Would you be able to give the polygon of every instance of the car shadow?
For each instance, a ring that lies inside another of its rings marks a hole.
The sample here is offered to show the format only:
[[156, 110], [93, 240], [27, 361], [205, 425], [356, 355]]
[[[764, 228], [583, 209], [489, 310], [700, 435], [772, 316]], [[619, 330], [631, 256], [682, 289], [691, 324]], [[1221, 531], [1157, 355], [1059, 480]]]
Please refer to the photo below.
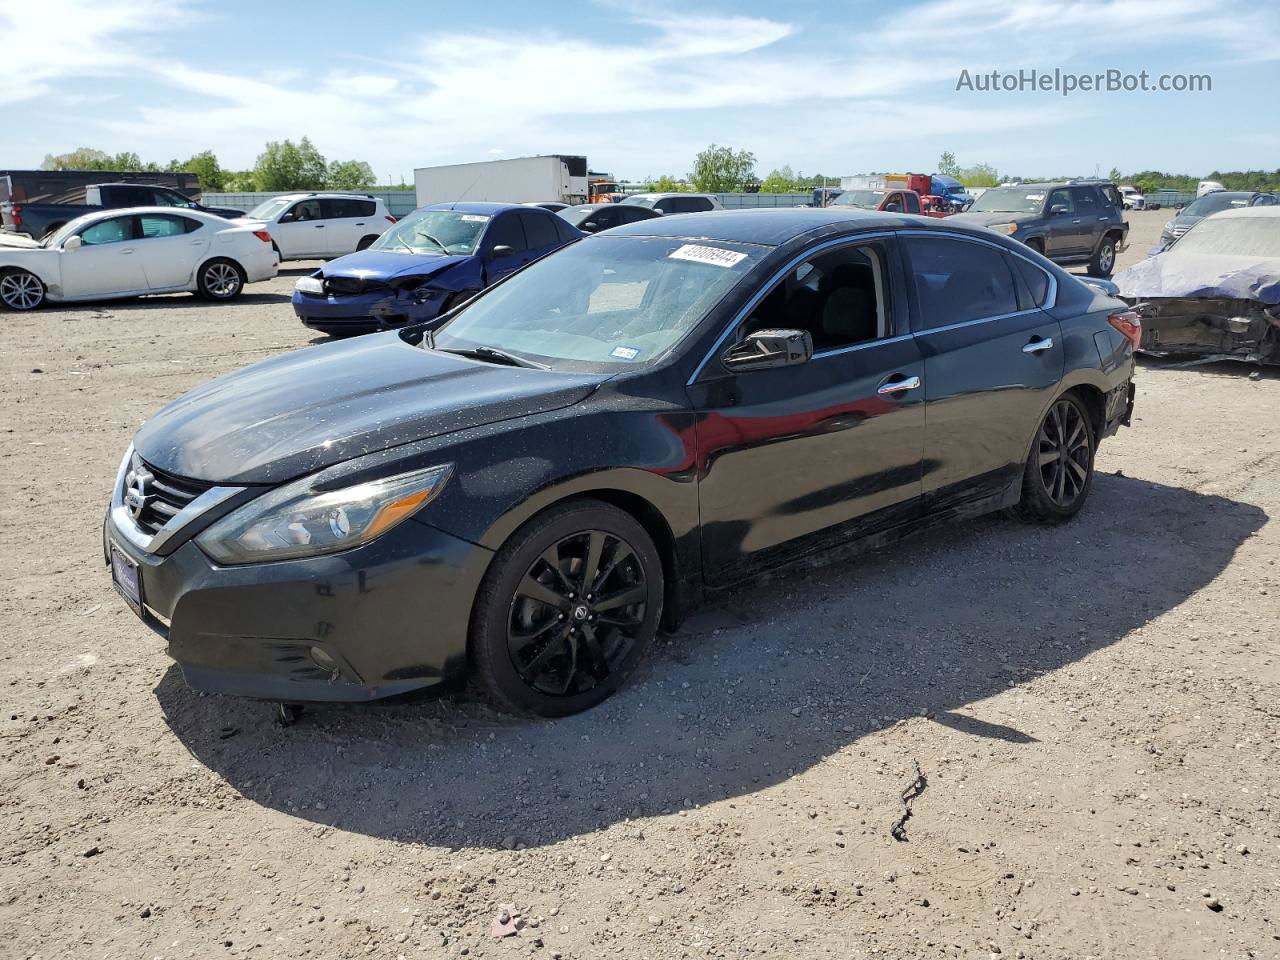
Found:
[[392, 840], [455, 847], [543, 846], [632, 818], [682, 810], [751, 793], [807, 769], [869, 734], [922, 714], [963, 734], [1021, 745], [1035, 743], [1006, 713], [1003, 724], [966, 715], [962, 708], [1081, 660], [1182, 603], [1222, 572], [1240, 545], [1268, 520], [1262, 509], [1241, 502], [1117, 475], [1098, 475], [1086, 510], [1067, 526], [1045, 528], [1022, 525], [997, 515], [931, 532], [856, 558], [772, 575], [720, 597], [690, 618], [676, 636], [662, 637], [632, 683], [593, 711], [554, 722], [506, 717], [473, 700], [450, 698], [361, 705], [308, 706], [297, 726], [276, 728], [269, 705], [190, 692], [173, 666], [154, 690], [167, 722], [190, 753], [254, 803], [318, 823]]
[[1189, 369], [1206, 376], [1216, 376], [1231, 379], [1280, 380], [1280, 366], [1260, 364], [1246, 360], [1185, 357], [1172, 357], [1147, 354], [1137, 354], [1138, 365], [1145, 371], [1155, 373]]
[[190, 293], [163, 294], [123, 299], [105, 299], [96, 301], [88, 300], [53, 304], [41, 309], [56, 310], [91, 310], [113, 314], [141, 311], [158, 308], [179, 309], [217, 306], [233, 308], [242, 305], [258, 305], [291, 302], [291, 295], [254, 290], [253, 285], [248, 285], [239, 297], [223, 303], [215, 303]]

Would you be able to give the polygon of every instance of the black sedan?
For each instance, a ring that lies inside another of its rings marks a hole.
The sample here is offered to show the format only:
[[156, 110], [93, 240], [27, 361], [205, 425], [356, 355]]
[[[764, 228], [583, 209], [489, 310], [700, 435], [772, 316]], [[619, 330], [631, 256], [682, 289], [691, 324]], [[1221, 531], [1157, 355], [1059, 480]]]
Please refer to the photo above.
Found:
[[284, 354], [212, 381], [168, 405], [141, 428], [121, 464], [104, 530], [106, 558], [123, 599], [159, 634], [196, 689], [288, 702], [371, 699], [475, 677], [500, 707], [546, 715], [565, 715], [597, 704], [620, 686], [644, 655], [661, 623], [670, 628], [707, 592], [839, 543], [873, 544], [927, 526], [1006, 507], [1032, 522], [1062, 522], [1079, 512], [1089, 494], [1097, 445], [1130, 419], [1137, 318], [1123, 305], [1010, 239], [933, 219], [858, 211], [801, 209], [718, 212], [656, 218], [575, 243], [508, 277], [442, 321]]
[[565, 219], [573, 226], [584, 233], [596, 233], [622, 225], [655, 218], [664, 215], [659, 211], [640, 206], [607, 203], [577, 205], [558, 211], [558, 215]]

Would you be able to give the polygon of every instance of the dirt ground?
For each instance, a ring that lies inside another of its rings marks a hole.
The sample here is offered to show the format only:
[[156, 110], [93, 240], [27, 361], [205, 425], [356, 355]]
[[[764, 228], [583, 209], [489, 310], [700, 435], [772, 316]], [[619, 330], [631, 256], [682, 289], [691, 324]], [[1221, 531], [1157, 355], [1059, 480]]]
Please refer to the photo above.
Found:
[[[229, 306], [208, 306], [186, 295], [0, 316], [0, 638], [0, 958], [97, 958], [545, 956], [551, 958], [1133, 958], [1280, 957], [1280, 662], [1280, 532], [1271, 517], [1280, 510], [1280, 376], [1228, 365], [1182, 368], [1143, 362], [1135, 424], [1102, 447], [1091, 502], [1072, 525], [1038, 530], [996, 517], [956, 526], [848, 562], [788, 573], [720, 598], [662, 643], [631, 685], [598, 710], [554, 723], [510, 719], [466, 699], [309, 709], [297, 727], [276, 728], [267, 705], [192, 694], [155, 638], [114, 594], [101, 558], [100, 522], [118, 460], [136, 426], [167, 400], [213, 375], [311, 340], [286, 303], [298, 267]], [[1131, 214], [1136, 241], [1121, 263], [1139, 259], [1168, 213]], [[515, 903], [524, 927], [511, 939], [492, 939], [489, 926], [502, 903]]]

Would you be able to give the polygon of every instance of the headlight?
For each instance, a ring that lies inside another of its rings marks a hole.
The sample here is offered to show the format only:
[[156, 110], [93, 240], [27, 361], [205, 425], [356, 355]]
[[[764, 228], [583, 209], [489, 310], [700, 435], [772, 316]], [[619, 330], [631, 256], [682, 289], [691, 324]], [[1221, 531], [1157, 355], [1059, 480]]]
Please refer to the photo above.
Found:
[[242, 506], [207, 528], [195, 541], [214, 561], [231, 565], [311, 556], [341, 551], [372, 541], [429, 503], [444, 486], [452, 472], [452, 464], [447, 464], [334, 490], [320, 491], [326, 471], [285, 485]]
[[1017, 231], [1018, 227], [1016, 223], [1008, 222], [1010, 223], [992, 224], [988, 228], [1000, 233], [1011, 235]]
[[315, 294], [324, 294], [323, 282], [318, 278], [309, 276], [305, 276], [298, 279], [295, 285], [296, 292]]

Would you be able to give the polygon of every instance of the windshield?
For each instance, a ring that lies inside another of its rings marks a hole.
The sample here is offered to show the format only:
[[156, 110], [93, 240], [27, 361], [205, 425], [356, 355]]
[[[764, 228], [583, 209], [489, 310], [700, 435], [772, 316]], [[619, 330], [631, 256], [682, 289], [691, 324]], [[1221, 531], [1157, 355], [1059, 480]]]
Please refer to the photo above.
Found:
[[989, 213], [999, 212], [1022, 213], [1036, 213], [1040, 211], [1046, 195], [1045, 191], [1025, 187], [989, 188], [973, 203], [968, 212]]
[[287, 208], [294, 201], [288, 198], [273, 198], [263, 202], [248, 212], [246, 216], [251, 219], [272, 220]]
[[652, 208], [656, 202], [654, 195], [631, 195], [618, 202], [622, 204], [635, 205]]
[[1172, 249], [1178, 253], [1215, 254], [1280, 258], [1280, 218], [1255, 216], [1226, 218], [1210, 217], [1198, 223], [1178, 240]]
[[1249, 206], [1250, 195], [1241, 196], [1218, 193], [1208, 195], [1197, 200], [1188, 205], [1182, 212], [1183, 215], [1204, 217], [1228, 209]]
[[429, 253], [452, 255], [468, 255], [474, 253], [490, 216], [451, 210], [428, 209], [415, 211], [383, 234], [371, 245], [371, 249], [420, 254]]
[[584, 222], [590, 218], [597, 208], [593, 206], [580, 206], [576, 207], [570, 207], [557, 211], [557, 215], [566, 220], [571, 224], [575, 226], [579, 226]]
[[436, 348], [464, 350], [486, 345], [554, 367], [565, 361], [607, 366], [648, 363], [661, 357], [701, 321], [709, 311], [772, 247], [668, 237], [620, 237], [596, 236], [565, 248], [528, 267], [475, 300], [435, 333]]
[[887, 191], [851, 190], [843, 193], [832, 201], [830, 205], [838, 205], [853, 206], [866, 209], [874, 210], [878, 208]]

